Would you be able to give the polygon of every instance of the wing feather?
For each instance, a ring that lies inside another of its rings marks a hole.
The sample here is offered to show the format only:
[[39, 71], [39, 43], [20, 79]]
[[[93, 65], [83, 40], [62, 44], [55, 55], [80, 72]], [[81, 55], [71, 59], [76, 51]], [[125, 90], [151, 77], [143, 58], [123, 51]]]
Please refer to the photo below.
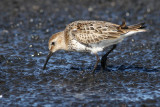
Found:
[[84, 44], [92, 44], [100, 42], [104, 40], [105, 39], [113, 39], [118, 38], [124, 33], [120, 31], [119, 32], [118, 26], [119, 28], [119, 25], [108, 22], [102, 21], [78, 21], [74, 22], [70, 24], [66, 27], [66, 30], [68, 30], [68, 33], [72, 36], [78, 41]]

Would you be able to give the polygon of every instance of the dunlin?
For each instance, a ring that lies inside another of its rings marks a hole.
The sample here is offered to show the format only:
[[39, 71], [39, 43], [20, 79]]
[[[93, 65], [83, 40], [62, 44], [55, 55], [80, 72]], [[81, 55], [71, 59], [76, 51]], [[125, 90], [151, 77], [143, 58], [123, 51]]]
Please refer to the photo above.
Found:
[[109, 51], [103, 56], [102, 57], [101, 62], [101, 66], [103, 70], [105, 69], [107, 57], [111, 51], [112, 52], [116, 47], [116, 44], [120, 42], [126, 37], [139, 32], [143, 32], [147, 30], [143, 29], [145, 28], [144, 23], [134, 24], [136, 25], [126, 26], [126, 24], [124, 20], [121, 25], [116, 24], [104, 21], [75, 21], [66, 26], [65, 30], [52, 35], [49, 40], [48, 45], [49, 51], [50, 51], [48, 55], [45, 63], [43, 69], [45, 69], [48, 61], [54, 52], [58, 51], [59, 50], [73, 51], [84, 52], [89, 52], [96, 55], [97, 61], [92, 72], [94, 72], [98, 64], [99, 60], [99, 58], [97, 54], [98, 52], [103, 51], [103, 49], [112, 45], [114, 45], [113, 46], [110, 51]]

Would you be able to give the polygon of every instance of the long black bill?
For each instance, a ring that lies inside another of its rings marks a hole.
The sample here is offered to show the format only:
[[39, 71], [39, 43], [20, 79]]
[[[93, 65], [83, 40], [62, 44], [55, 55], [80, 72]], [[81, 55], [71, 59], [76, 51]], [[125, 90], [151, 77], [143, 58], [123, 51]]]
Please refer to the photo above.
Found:
[[53, 53], [51, 52], [50, 51], [47, 57], [46, 61], [43, 67], [43, 71], [45, 69], [48, 62]]

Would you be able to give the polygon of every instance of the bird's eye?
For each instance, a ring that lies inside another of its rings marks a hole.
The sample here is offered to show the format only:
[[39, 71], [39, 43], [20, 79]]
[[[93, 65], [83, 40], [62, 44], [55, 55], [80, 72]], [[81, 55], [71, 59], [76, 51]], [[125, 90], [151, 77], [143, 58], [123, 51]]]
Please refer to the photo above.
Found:
[[52, 42], [52, 45], [55, 45], [55, 42]]

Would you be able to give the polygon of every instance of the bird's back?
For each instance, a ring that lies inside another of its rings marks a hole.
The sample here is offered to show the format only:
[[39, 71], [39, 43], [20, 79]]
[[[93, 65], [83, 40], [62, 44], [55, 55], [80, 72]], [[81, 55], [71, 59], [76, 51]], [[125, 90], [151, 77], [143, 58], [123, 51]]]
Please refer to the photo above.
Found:
[[109, 22], [103, 21], [89, 20], [78, 20], [80, 21], [76, 21], [69, 24], [69, 25], [65, 28], [70, 30], [71, 29], [76, 29], [84, 31], [88, 31], [95, 30], [96, 32], [96, 29], [102, 29], [100, 30], [110, 31], [117, 30], [117, 28], [119, 25]]
[[143, 31], [144, 26], [144, 23], [142, 23], [130, 26], [126, 26], [126, 23], [124, 22], [120, 25], [109, 22], [103, 21], [98, 21], [92, 20], [94, 21], [76, 21], [71, 23], [66, 27], [65, 31], [66, 35], [68, 35], [73, 39], [80, 43], [88, 46], [97, 47], [106, 47], [117, 43], [121, 41], [122, 41], [125, 36], [126, 35], [130, 33], [134, 33]]

